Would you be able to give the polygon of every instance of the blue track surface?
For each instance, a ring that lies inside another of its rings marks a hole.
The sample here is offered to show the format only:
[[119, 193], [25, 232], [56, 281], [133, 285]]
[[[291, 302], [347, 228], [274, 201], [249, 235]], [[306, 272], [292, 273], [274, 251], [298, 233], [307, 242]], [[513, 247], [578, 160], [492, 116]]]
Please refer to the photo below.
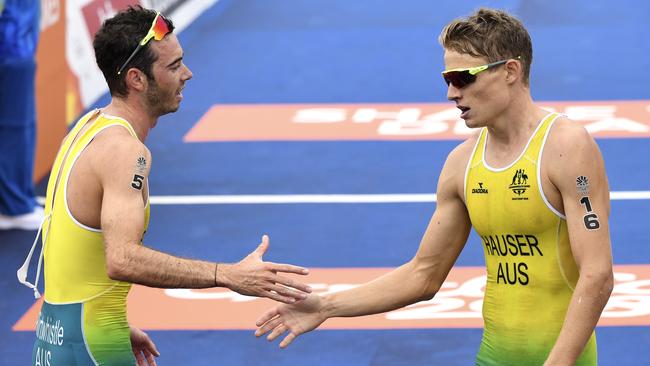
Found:
[[[534, 98], [543, 101], [650, 99], [650, 37], [650, 2], [644, 1], [448, 1], [354, 1], [344, 0], [238, 1], [222, 0], [179, 35], [193, 77], [184, 92], [185, 99], [179, 112], [162, 118], [147, 140], [154, 157], [150, 184], [153, 195], [224, 194], [433, 193], [444, 158], [459, 141], [413, 142], [289, 142], [183, 143], [182, 137], [213, 104], [445, 102], [446, 89], [439, 73], [443, 66], [437, 35], [446, 22], [484, 5], [505, 8], [520, 16], [531, 33], [535, 50], [531, 81]], [[152, 222], [145, 241], [155, 248], [178, 255], [236, 262], [254, 248], [263, 232], [270, 234], [272, 240], [267, 259], [316, 267], [394, 267], [411, 258], [435, 205], [431, 203], [341, 205], [329, 204], [218, 206], [152, 206]], [[423, 330], [318, 331], [301, 337], [290, 349], [279, 351], [277, 345], [255, 340], [250, 331], [189, 331], [151, 332], [162, 354], [158, 365], [437, 365], [472, 365], [480, 341], [481, 329], [427, 329]], [[34, 334], [11, 332], [11, 327], [32, 303], [31, 292], [17, 284], [15, 273], [31, 243], [33, 233], [0, 231], [0, 365], [23, 365], [29, 361]], [[611, 230], [615, 264], [650, 264], [650, 238], [647, 228], [650, 200], [612, 201]], [[650, 190], [647, 158], [650, 154], [649, 139], [602, 139], [597, 141], [604, 155], [612, 191]], [[598, 329], [600, 365], [644, 365], [650, 357], [650, 327], [607, 327]], [[483, 252], [474, 233], [457, 264], [483, 265]]]

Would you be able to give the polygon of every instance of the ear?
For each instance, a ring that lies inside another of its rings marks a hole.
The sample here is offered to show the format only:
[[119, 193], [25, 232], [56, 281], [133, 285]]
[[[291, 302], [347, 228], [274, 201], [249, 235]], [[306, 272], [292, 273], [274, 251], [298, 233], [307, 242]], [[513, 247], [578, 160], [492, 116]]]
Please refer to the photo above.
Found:
[[506, 82], [510, 84], [516, 82], [514, 81], [520, 80], [522, 76], [523, 68], [520, 60], [511, 59], [504, 65], [507, 73], [506, 76]]
[[147, 79], [145, 74], [140, 70], [136, 68], [129, 68], [125, 77], [125, 81], [126, 83], [127, 89], [133, 89], [139, 92], [141, 92], [145, 90], [147, 86]]

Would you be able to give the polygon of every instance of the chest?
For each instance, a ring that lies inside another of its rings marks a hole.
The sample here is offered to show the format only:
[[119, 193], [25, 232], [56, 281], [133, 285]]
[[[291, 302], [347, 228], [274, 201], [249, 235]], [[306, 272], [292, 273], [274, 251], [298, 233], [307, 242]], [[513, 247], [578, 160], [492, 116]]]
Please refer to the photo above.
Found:
[[542, 173], [536, 160], [524, 156], [509, 167], [502, 169], [490, 169], [481, 162], [469, 168], [467, 174], [465, 190], [466, 202], [472, 224], [478, 233], [484, 235], [508, 233], [515, 235], [539, 233], [555, 226], [557, 221], [557, 215], [544, 195]]

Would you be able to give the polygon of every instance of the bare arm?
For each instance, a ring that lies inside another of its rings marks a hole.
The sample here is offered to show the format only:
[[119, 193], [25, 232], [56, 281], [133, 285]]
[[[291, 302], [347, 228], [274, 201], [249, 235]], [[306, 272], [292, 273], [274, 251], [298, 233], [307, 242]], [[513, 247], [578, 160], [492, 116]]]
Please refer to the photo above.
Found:
[[596, 144], [583, 128], [569, 122], [557, 127], [558, 142], [550, 152], [556, 163], [549, 171], [549, 177], [560, 192], [567, 220], [571, 248], [579, 271], [579, 278], [569, 306], [561, 332], [547, 360], [546, 365], [573, 365], [579, 357], [595, 327], [612, 291], [613, 283], [612, 261], [608, 219], [610, 210], [609, 189], [602, 157]]
[[307, 269], [289, 265], [263, 262], [262, 257], [268, 248], [268, 237], [264, 237], [259, 247], [240, 262], [233, 264], [219, 264], [212, 262], [180, 258], [151, 249], [141, 244], [144, 225], [144, 206], [142, 191], [149, 173], [149, 165], [143, 170], [141, 164], [143, 158], [148, 164], [151, 160], [148, 150], [136, 140], [128, 136], [119, 138], [114, 135], [112, 139], [101, 146], [112, 154], [99, 154], [98, 163], [94, 165], [103, 189], [101, 212], [101, 224], [105, 245], [107, 272], [110, 278], [154, 287], [205, 288], [218, 286], [227, 287], [244, 295], [269, 297], [275, 300], [290, 303], [305, 297], [305, 292], [311, 292], [308, 287], [289, 278], [278, 275], [279, 271], [306, 275]]
[[283, 348], [287, 346], [299, 335], [317, 327], [328, 318], [360, 316], [384, 312], [400, 308], [418, 301], [430, 299], [436, 294], [464, 246], [468, 237], [471, 224], [465, 205], [461, 198], [465, 164], [466, 160], [460, 154], [452, 152], [443, 169], [438, 184], [438, 203], [415, 256], [407, 263], [381, 277], [356, 288], [322, 296], [311, 295], [307, 299], [294, 305], [277, 307], [268, 311], [257, 322], [259, 328], [255, 335], [260, 336], [272, 330], [267, 339], [272, 340], [288, 330], [291, 331], [279, 345]]
[[437, 198], [437, 206], [420, 243], [418, 251], [410, 261], [385, 275], [354, 289], [335, 293], [324, 296], [324, 311], [327, 318], [336, 317], [348, 317], [374, 314], [394, 310], [417, 302], [431, 299], [439, 290], [465, 244], [471, 227], [469, 217], [464, 203], [459, 195], [452, 168], [447, 164], [441, 174]]

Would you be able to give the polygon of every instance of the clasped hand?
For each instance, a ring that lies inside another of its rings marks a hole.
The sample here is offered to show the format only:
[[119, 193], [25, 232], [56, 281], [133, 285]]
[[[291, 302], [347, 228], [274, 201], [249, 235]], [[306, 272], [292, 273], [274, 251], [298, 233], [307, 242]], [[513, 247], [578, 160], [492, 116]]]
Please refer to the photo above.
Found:
[[289, 273], [306, 275], [310, 272], [305, 268], [288, 264], [280, 264], [263, 261], [263, 256], [269, 248], [269, 237], [265, 234], [259, 247], [236, 264], [219, 264], [217, 271], [217, 282], [226, 286], [232, 290], [243, 295], [262, 297], [266, 297], [276, 301], [291, 304], [299, 300], [305, 299], [311, 291], [310, 287], [288, 277], [278, 275], [278, 273]]
[[319, 295], [311, 294], [306, 299], [290, 305], [279, 305], [268, 311], [257, 320], [256, 324], [258, 328], [255, 333], [258, 338], [269, 332], [267, 340], [272, 341], [285, 333], [289, 332], [280, 343], [280, 348], [285, 348], [297, 337], [316, 328], [326, 320], [328, 316], [323, 313], [324, 301]]

